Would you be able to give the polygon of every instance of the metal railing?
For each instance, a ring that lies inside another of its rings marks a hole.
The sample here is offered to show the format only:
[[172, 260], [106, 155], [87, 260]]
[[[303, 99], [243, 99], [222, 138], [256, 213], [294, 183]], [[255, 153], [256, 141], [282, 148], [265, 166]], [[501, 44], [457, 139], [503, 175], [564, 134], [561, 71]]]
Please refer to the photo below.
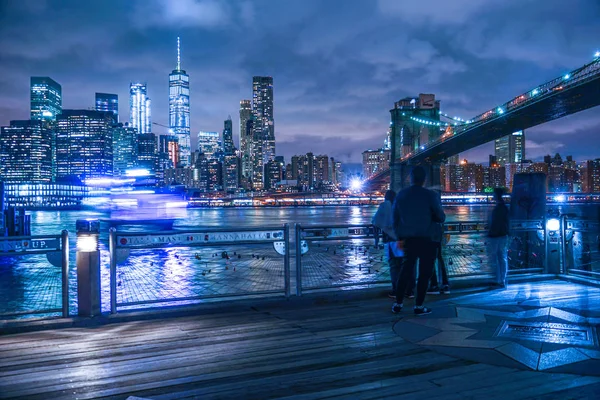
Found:
[[[283, 293], [286, 297], [290, 297], [290, 246], [289, 225], [258, 228], [189, 230], [185, 231], [124, 233], [111, 229], [109, 233], [110, 273], [110, 313], [116, 313], [119, 307], [128, 307], [161, 303], [172, 304], [212, 298], [246, 295], [261, 295]], [[132, 251], [140, 251], [138, 263], [125, 262]], [[272, 261], [273, 253], [283, 257], [283, 265]], [[240, 251], [229, 252], [231, 246], [244, 246]], [[126, 296], [126, 289], [136, 293]], [[119, 293], [125, 301], [117, 301]], [[265, 250], [264, 245], [273, 246]], [[128, 282], [133, 286], [126, 288]], [[117, 268], [120, 263], [126, 264]]]
[[[8, 237], [0, 237], [0, 262], [12, 261], [13, 258], [21, 258], [34, 255], [46, 255], [47, 260], [54, 268], [60, 268], [60, 308], [52, 307], [56, 300], [49, 296], [47, 292], [55, 283], [52, 276], [43, 275], [45, 281], [31, 282], [32, 287], [36, 288], [34, 298], [23, 302], [18, 305], [13, 305], [13, 300], [4, 298], [3, 307], [6, 311], [0, 313], [0, 318], [17, 318], [22, 316], [60, 313], [62, 317], [69, 317], [69, 252], [68, 231], [64, 230], [60, 235], [43, 235]], [[15, 297], [12, 292], [18, 289], [8, 280], [2, 281], [0, 292], [7, 291], [9, 297]], [[29, 301], [42, 307], [27, 309]], [[27, 280], [33, 277], [28, 275]], [[10, 265], [11, 270], [15, 265]], [[45, 290], [40, 290], [41, 286]]]
[[[357, 225], [295, 225], [295, 235], [296, 295], [301, 296], [304, 290], [324, 289], [340, 287], [372, 285], [389, 282], [389, 266], [382, 247], [375, 244], [375, 229], [371, 224]], [[490, 275], [494, 272], [493, 267], [488, 259], [487, 244], [487, 223], [483, 221], [446, 222], [442, 254], [450, 278], [471, 276]], [[544, 220], [512, 220], [508, 253], [510, 274], [519, 274], [543, 272], [545, 256]]]
[[596, 280], [600, 280], [600, 222], [586, 219], [564, 216], [561, 224], [564, 228], [563, 254], [564, 271], [568, 274]]

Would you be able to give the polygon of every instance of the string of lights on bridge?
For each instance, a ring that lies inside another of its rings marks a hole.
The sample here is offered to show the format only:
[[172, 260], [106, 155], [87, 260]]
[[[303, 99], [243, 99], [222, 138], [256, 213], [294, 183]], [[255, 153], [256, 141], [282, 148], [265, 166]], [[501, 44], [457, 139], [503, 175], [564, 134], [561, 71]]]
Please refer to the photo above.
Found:
[[[500, 106], [494, 110], [490, 110], [470, 120], [468, 120], [458, 117], [452, 117], [445, 113], [440, 111], [440, 115], [454, 121], [453, 123], [448, 123], [446, 122], [415, 117], [410, 117], [410, 119], [424, 125], [444, 127], [453, 126], [465, 125], [473, 123], [477, 119], [487, 115], [491, 115], [494, 111], [499, 115], [504, 115], [505, 109]], [[530, 90], [530, 97], [540, 94], [540, 87]], [[521, 99], [525, 100], [525, 95], [521, 95], [516, 97], [509, 102], [505, 103], [506, 104], [517, 101]], [[595, 61], [600, 61], [600, 51], [596, 51], [594, 54]], [[567, 73], [563, 76], [563, 80], [568, 80], [572, 77], [572, 73]], [[558, 87], [562, 90], [562, 85]]]

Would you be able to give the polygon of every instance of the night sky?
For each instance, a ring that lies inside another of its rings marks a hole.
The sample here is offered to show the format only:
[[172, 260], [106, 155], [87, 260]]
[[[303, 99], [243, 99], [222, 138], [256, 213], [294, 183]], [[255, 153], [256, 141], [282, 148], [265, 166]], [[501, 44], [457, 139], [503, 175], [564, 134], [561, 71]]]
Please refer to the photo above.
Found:
[[[237, 139], [239, 100], [251, 97], [252, 75], [270, 75], [274, 77], [275, 117], [277, 153], [286, 157], [310, 151], [333, 156], [344, 162], [360, 162], [362, 150], [382, 147], [394, 102], [405, 96], [434, 92], [442, 102], [442, 111], [468, 119], [542, 83], [589, 62], [600, 47], [600, 2], [596, 0], [440, 0], [418, 1], [390, 0], [116, 0], [110, 1], [78, 0], [0, 0], [0, 125], [6, 125], [12, 119], [29, 119], [29, 76], [50, 76], [63, 86], [63, 108], [93, 108], [95, 91], [119, 94], [121, 122], [128, 121], [129, 82], [147, 81], [154, 122], [168, 125], [168, 75], [176, 66], [176, 36], [182, 40], [182, 67], [190, 75], [192, 144], [198, 130], [221, 131], [228, 114], [234, 119], [234, 133]], [[548, 153], [572, 154], [577, 160], [600, 158], [600, 107], [527, 131], [527, 158], [538, 159]], [[489, 144], [461, 155], [476, 162], [485, 162], [493, 147]], [[164, 128], [154, 127], [155, 134], [167, 133]]]

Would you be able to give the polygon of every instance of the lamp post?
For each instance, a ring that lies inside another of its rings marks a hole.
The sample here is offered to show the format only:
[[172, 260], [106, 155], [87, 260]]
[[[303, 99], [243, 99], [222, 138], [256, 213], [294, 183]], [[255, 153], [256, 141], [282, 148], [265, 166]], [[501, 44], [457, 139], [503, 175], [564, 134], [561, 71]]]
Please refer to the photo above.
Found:
[[550, 274], [560, 274], [562, 271], [562, 255], [563, 251], [562, 243], [564, 239], [563, 234], [563, 218], [551, 216], [546, 219], [545, 228], [546, 266], [546, 272]]
[[100, 254], [98, 246], [99, 240], [99, 221], [95, 219], [76, 220], [77, 249], [76, 260], [78, 290], [78, 315], [84, 317], [93, 317], [101, 314], [101, 297], [100, 274]]

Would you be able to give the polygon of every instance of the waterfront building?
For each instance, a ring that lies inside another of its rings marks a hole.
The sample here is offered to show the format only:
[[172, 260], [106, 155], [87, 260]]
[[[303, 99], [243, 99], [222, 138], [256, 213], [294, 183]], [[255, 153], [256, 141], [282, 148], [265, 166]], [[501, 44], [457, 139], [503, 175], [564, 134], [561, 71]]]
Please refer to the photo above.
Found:
[[249, 180], [251, 176], [252, 166], [251, 160], [252, 148], [252, 131], [253, 125], [251, 120], [252, 112], [251, 100], [241, 100], [239, 113], [240, 117], [240, 147], [241, 169], [242, 178]]
[[506, 170], [505, 166], [501, 166], [497, 164], [493, 164], [486, 168], [484, 166], [484, 191], [490, 192], [494, 188], [503, 188], [507, 187], [506, 182]]
[[313, 179], [314, 183], [314, 189], [321, 191], [331, 191], [333, 180], [331, 176], [330, 158], [326, 155], [318, 155], [314, 157], [314, 165], [313, 169], [314, 177]]
[[363, 159], [362, 163], [363, 171], [363, 176], [366, 180], [377, 174], [390, 168], [390, 164], [391, 150], [386, 150], [384, 148], [377, 150], [367, 150], [362, 153]]
[[98, 111], [112, 112], [113, 116], [113, 121], [115, 125], [119, 122], [118, 105], [118, 94], [100, 93], [95, 93], [95, 110]]
[[81, 179], [104, 177], [109, 177], [113, 175], [113, 156], [112, 131], [113, 113], [91, 110], [64, 110], [57, 118], [56, 125], [56, 163], [57, 177], [70, 177], [75, 176]]
[[137, 130], [139, 134], [147, 134], [152, 132], [151, 113], [151, 102], [147, 95], [147, 87], [145, 83], [130, 83], [130, 125]]
[[57, 116], [62, 112], [62, 86], [49, 77], [30, 77], [30, 119], [34, 120], [55, 121]]
[[222, 133], [223, 139], [222, 138], [223, 147], [223, 151], [225, 156], [229, 156], [235, 154], [235, 147], [233, 139], [232, 124], [231, 115], [224, 122], [224, 128]]
[[239, 187], [240, 183], [240, 158], [235, 155], [225, 155], [223, 163], [223, 180], [224, 190], [229, 193], [233, 193], [237, 191]]
[[52, 143], [53, 133], [42, 120], [10, 120], [10, 125], [0, 128], [0, 179], [5, 182], [51, 182], [53, 175]]
[[137, 159], [137, 168], [148, 170], [151, 174], [155, 174], [157, 170], [158, 162], [158, 154], [157, 150], [158, 144], [156, 135], [152, 133], [145, 134], [139, 134], [137, 138], [138, 142]]
[[278, 160], [271, 160], [265, 164], [265, 183], [264, 190], [273, 190], [278, 182], [284, 180], [283, 168], [284, 166], [282, 162]]
[[113, 127], [112, 130], [113, 156], [113, 175], [116, 177], [120, 177], [125, 176], [127, 170], [137, 167], [138, 157], [138, 133], [136, 129], [132, 127], [127, 123], [119, 123]]
[[263, 170], [265, 164], [275, 158], [275, 139], [274, 122], [273, 99], [273, 77], [253, 76], [253, 83], [252, 115], [254, 122], [253, 127], [252, 172], [252, 185], [255, 190], [259, 190], [263, 188], [264, 184]]
[[159, 159], [161, 160], [162, 170], [175, 168], [180, 165], [179, 160], [179, 150], [178, 137], [174, 135], [159, 135]]
[[177, 62], [176, 67], [169, 76], [169, 121], [170, 133], [178, 137], [179, 149], [179, 161], [182, 167], [191, 165], [191, 142], [190, 119], [190, 99], [189, 76], [186, 71], [181, 69], [180, 44], [180, 40], [178, 36], [177, 41]]
[[173, 168], [165, 169], [163, 173], [164, 175], [164, 185], [183, 185], [187, 188], [192, 188], [197, 186], [197, 170], [193, 168], [186, 167], [184, 168], [181, 167], [177, 168]]
[[207, 159], [212, 159], [216, 157], [216, 153], [220, 150], [220, 136], [218, 132], [212, 132], [200, 131], [197, 136], [198, 140], [198, 151], [206, 155]]
[[298, 183], [298, 187], [303, 191], [308, 191], [314, 189], [314, 157], [313, 153], [308, 153], [305, 155], [296, 155], [291, 158], [292, 180], [296, 180]]
[[339, 187], [343, 185], [345, 177], [343, 171], [342, 167], [342, 163], [338, 161], [334, 161], [334, 168], [335, 172], [334, 173], [336, 186]]
[[581, 167], [582, 185], [582, 191], [585, 193], [600, 193], [600, 159], [596, 159], [594, 160], [588, 160], [583, 162]]
[[446, 191], [453, 192], [482, 192], [484, 188], [484, 169], [482, 165], [470, 163], [465, 159], [456, 165], [452, 164], [447, 164], [445, 168], [445, 177], [446, 181], [444, 186]]
[[496, 161], [499, 165], [503, 166], [508, 163], [521, 163], [525, 158], [525, 134], [523, 130], [521, 130], [496, 140], [495, 141], [495, 153]]

